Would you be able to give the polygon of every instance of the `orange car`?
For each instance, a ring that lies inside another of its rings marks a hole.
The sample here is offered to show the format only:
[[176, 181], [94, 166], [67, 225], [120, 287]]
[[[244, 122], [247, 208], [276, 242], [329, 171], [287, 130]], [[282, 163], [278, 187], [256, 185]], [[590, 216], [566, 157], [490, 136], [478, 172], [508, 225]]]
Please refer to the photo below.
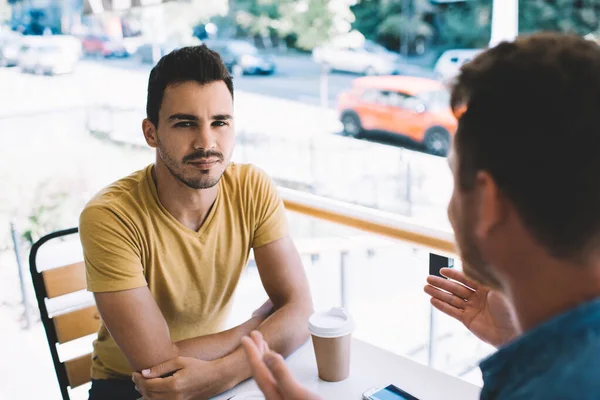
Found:
[[449, 149], [451, 141], [456, 129], [457, 122], [450, 107], [450, 95], [442, 83], [431, 79], [403, 76], [372, 76], [355, 79], [353, 83], [353, 87], [339, 96], [338, 103], [338, 109], [345, 133], [350, 136], [357, 137], [363, 136], [370, 131], [381, 131], [405, 136], [424, 144], [428, 151], [434, 154], [445, 156]]

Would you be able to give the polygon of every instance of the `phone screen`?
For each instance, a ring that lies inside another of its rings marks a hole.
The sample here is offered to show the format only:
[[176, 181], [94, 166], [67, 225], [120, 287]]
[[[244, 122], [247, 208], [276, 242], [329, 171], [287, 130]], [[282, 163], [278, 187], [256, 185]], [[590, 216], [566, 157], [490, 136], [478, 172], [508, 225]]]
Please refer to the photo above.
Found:
[[371, 395], [372, 400], [418, 400], [417, 398], [405, 392], [393, 385], [390, 385], [386, 387]]

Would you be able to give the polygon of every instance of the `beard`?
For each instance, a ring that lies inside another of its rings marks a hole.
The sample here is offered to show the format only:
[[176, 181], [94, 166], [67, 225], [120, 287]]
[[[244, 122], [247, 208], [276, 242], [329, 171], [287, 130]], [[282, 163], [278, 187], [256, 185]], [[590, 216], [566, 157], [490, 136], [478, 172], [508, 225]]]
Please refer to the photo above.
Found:
[[[189, 155], [185, 156], [180, 163], [166, 151], [159, 139], [157, 150], [159, 156], [169, 171], [176, 179], [190, 188], [198, 190], [211, 188], [218, 184], [226, 168], [226, 164], [222, 153], [210, 150], [199, 150]], [[217, 157], [224, 166], [223, 168], [217, 168], [220, 166], [215, 166], [209, 170], [199, 170], [193, 167], [193, 172], [186, 174], [185, 169], [186, 162], [210, 157]]]
[[459, 219], [459, 229], [455, 229], [455, 235], [459, 252], [463, 265], [463, 271], [466, 276], [484, 285], [497, 290], [501, 289], [501, 283], [494, 274], [490, 265], [485, 259], [477, 243], [476, 236], [473, 229], [474, 223], [473, 218], [467, 215]]

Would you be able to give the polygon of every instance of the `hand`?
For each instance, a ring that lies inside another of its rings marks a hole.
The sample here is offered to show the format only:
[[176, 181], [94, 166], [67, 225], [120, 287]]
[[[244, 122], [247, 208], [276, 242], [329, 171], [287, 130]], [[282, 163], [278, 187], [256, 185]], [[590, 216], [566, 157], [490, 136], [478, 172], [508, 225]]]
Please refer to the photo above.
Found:
[[427, 279], [428, 285], [424, 289], [426, 293], [432, 296], [431, 303], [434, 307], [461, 322], [478, 338], [496, 347], [506, 343], [518, 335], [518, 326], [513, 316], [511, 307], [506, 299], [500, 292], [492, 290], [468, 278], [462, 272], [444, 267], [440, 272], [446, 279], [431, 275]]
[[248, 357], [253, 373], [255, 381], [265, 396], [266, 400], [320, 400], [319, 396], [309, 391], [303, 387], [294, 379], [286, 365], [282, 356], [270, 350], [267, 343], [263, 339], [262, 335], [259, 332], [255, 331], [251, 333], [251, 337], [244, 337], [242, 340], [243, 347]]
[[257, 317], [263, 320], [265, 319], [272, 314], [274, 310], [274, 306], [270, 299], [268, 299], [263, 305], [252, 313], [252, 317]]
[[[230, 389], [233, 385], [228, 383], [222, 370], [218, 364], [218, 360], [209, 362], [187, 357], [178, 357], [141, 372], [143, 373], [134, 372], [132, 377], [138, 391], [142, 394], [144, 400], [173, 400], [206, 399], [210, 398]], [[173, 375], [164, 378], [160, 378], [169, 374]]]

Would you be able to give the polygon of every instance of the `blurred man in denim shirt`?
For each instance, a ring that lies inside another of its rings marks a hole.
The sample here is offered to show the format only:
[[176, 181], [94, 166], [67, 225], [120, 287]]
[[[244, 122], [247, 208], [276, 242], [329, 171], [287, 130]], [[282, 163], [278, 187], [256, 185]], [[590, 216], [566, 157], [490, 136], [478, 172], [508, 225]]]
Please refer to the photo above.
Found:
[[[431, 302], [435, 307], [459, 320], [481, 339], [500, 347], [496, 353], [481, 363], [484, 383], [481, 398], [506, 400], [527, 399], [600, 399], [600, 50], [596, 44], [579, 37], [547, 33], [518, 38], [515, 42], [505, 42], [483, 53], [463, 67], [452, 91], [452, 108], [461, 113], [450, 162], [454, 178], [454, 190], [448, 211], [464, 266], [464, 273], [447, 269], [441, 271], [448, 279], [429, 277], [425, 291], [432, 296]], [[245, 338], [243, 342], [251, 361], [256, 379], [269, 400], [319, 399], [294, 382], [280, 358], [263, 345], [259, 334], [253, 332], [252, 339]]]

